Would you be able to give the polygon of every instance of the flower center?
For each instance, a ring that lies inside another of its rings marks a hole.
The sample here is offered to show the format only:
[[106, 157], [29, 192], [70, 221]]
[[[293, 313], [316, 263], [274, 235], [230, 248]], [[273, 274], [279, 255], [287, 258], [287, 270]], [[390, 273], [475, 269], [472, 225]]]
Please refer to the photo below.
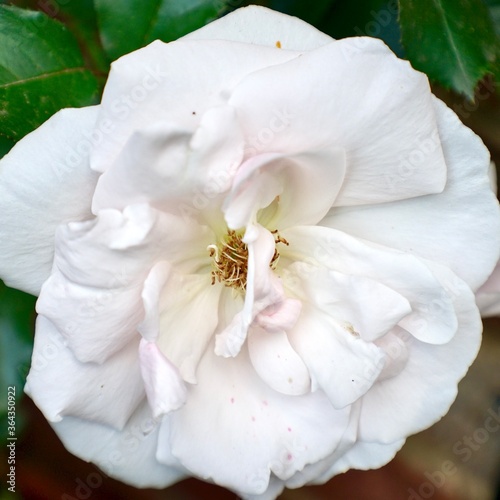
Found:
[[[233, 288], [237, 290], [245, 290], [247, 282], [248, 262], [248, 245], [242, 241], [242, 233], [232, 230], [228, 230], [227, 235], [220, 245], [211, 244], [207, 247], [210, 257], [212, 257], [213, 269], [211, 273], [213, 286], [217, 282], [223, 283], [225, 286]], [[269, 265], [272, 269], [276, 268], [280, 255], [276, 247], [274, 253]], [[274, 236], [276, 244], [280, 243], [288, 245], [289, 243], [279, 235], [277, 230], [271, 231]]]

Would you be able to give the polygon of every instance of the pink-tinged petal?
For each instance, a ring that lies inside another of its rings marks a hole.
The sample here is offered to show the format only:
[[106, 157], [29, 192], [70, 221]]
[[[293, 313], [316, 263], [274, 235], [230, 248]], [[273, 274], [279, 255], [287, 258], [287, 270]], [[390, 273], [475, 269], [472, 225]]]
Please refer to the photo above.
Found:
[[185, 36], [184, 39], [209, 40], [217, 39], [250, 44], [261, 45], [288, 50], [309, 51], [332, 42], [332, 38], [303, 21], [295, 17], [288, 16], [260, 6], [252, 5], [237, 10], [215, 21], [196, 31]]
[[113, 165], [124, 146], [136, 130], [141, 130], [166, 119], [176, 124], [179, 129], [193, 132], [198, 128], [201, 118], [208, 109], [226, 104], [231, 91], [246, 75], [262, 68], [281, 63], [297, 56], [295, 52], [278, 50], [274, 48], [220, 40], [193, 40], [186, 39], [166, 44], [158, 40], [145, 47], [122, 57], [113, 63], [103, 94], [98, 125], [111, 131], [102, 142], [93, 149], [91, 161], [92, 168], [102, 172]]
[[476, 301], [481, 312], [482, 317], [500, 316], [500, 263], [498, 263], [493, 272], [485, 283], [478, 290], [476, 294]]
[[152, 414], [155, 419], [161, 416], [179, 408], [185, 403], [187, 395], [187, 389], [177, 369], [162, 353], [156, 343], [141, 339], [139, 346], [139, 353], [140, 367], [148, 402], [152, 410]]
[[299, 300], [286, 298], [285, 299], [271, 305], [258, 314], [255, 319], [255, 325], [260, 327], [267, 332], [276, 332], [287, 331], [295, 325], [300, 315], [302, 305]]
[[56, 228], [59, 224], [73, 220], [81, 220], [89, 217], [91, 198], [98, 177], [89, 167], [88, 154], [92, 141], [102, 140], [102, 133], [93, 131], [99, 107], [88, 107], [79, 109], [66, 109], [59, 112], [33, 132], [21, 140], [0, 162], [0, 210], [2, 214], [2, 223], [0, 227], [0, 277], [9, 285], [33, 294], [38, 295], [42, 284], [49, 276], [52, 265], [54, 250], [53, 240]]
[[109, 358], [103, 365], [79, 362], [65, 344], [65, 340], [50, 321], [43, 316], [38, 316], [31, 368], [27, 378], [25, 390], [50, 422], [58, 422], [65, 416], [72, 416], [110, 426], [122, 430], [144, 396], [144, 387], [141, 377], [137, 353], [139, 340], [133, 341]]
[[[409, 63], [398, 59], [379, 39], [362, 39], [364, 49], [351, 56], [345, 51], [361, 40], [357, 38], [340, 40], [306, 53], [288, 62], [252, 73], [236, 87], [228, 102], [238, 110], [241, 124], [252, 152], [284, 154], [290, 156], [304, 152], [324, 151], [333, 148], [340, 148], [346, 151], [347, 167], [343, 186], [335, 202], [336, 206], [355, 205], [386, 202], [433, 193], [441, 193], [446, 181], [446, 166], [439, 141], [433, 104], [428, 81], [425, 75], [412, 69]], [[410, 180], [394, 185], [386, 180], [398, 175], [416, 150], [419, 162]], [[420, 143], [426, 144], [425, 153], [418, 151]]]
[[267, 153], [251, 157], [239, 168], [234, 180], [234, 184], [224, 209], [226, 222], [231, 229], [239, 229], [255, 221], [258, 211], [267, 208], [258, 217], [266, 220], [266, 227], [282, 230], [290, 226], [306, 224], [316, 224], [326, 215], [334, 202], [343, 182], [346, 168], [345, 152], [341, 149], [333, 147], [327, 150], [307, 152], [291, 156], [281, 154]]
[[289, 395], [300, 395], [308, 393], [311, 387], [311, 381], [307, 367], [295, 350], [292, 348], [285, 332], [269, 332], [257, 327], [251, 327], [248, 337], [248, 351], [253, 367], [262, 380], [275, 390], [281, 393]]
[[284, 259], [297, 261], [294, 271], [300, 276], [306, 276], [319, 266], [334, 270], [344, 274], [364, 277], [382, 284], [398, 293], [410, 303], [412, 312], [400, 320], [399, 324], [420, 340], [434, 344], [444, 344], [452, 338], [457, 328], [457, 319], [451, 298], [424, 261], [411, 254], [359, 239], [337, 230], [319, 226], [313, 227], [304, 226], [289, 229], [282, 233], [290, 244], [281, 251]]
[[291, 345], [307, 366], [312, 380], [312, 390], [321, 389], [326, 393], [333, 406], [338, 409], [344, 408], [353, 403], [369, 391], [384, 365], [384, 354], [378, 347], [355, 336], [349, 332], [333, 318], [318, 310], [304, 305], [302, 314], [295, 326], [288, 334]]
[[203, 274], [193, 275], [182, 275], [174, 272], [169, 276], [161, 292], [159, 304], [160, 310], [160, 334], [157, 340], [158, 345], [163, 354], [177, 367], [183, 379], [188, 382], [194, 384], [198, 382], [197, 369], [199, 361], [213, 336], [219, 320], [218, 309], [222, 286], [212, 286], [209, 272]]
[[189, 387], [189, 395], [186, 403], [182, 408], [164, 417], [169, 426], [161, 431], [159, 442], [171, 447], [172, 454], [189, 470], [200, 477], [245, 494], [262, 494], [267, 490], [271, 473], [283, 480], [291, 476], [307, 464], [324, 458], [337, 446], [349, 421], [350, 409], [335, 410], [321, 391], [300, 396], [288, 396], [275, 391], [257, 377], [244, 346], [237, 358], [224, 358], [214, 355], [212, 349], [208, 349], [199, 366], [199, 384]]
[[[490, 187], [489, 174], [489, 154], [480, 138], [462, 124], [456, 115], [436, 98], [433, 103], [438, 122], [439, 135], [444, 153], [448, 172], [446, 187], [442, 193], [431, 196], [405, 200], [398, 203], [338, 209], [333, 209], [328, 217], [322, 223], [362, 238], [439, 262], [449, 267], [475, 290], [484, 283], [498, 261], [500, 249], [500, 220], [498, 202]], [[399, 182], [412, 183], [421, 170], [419, 168], [403, 172], [394, 182]]]
[[292, 287], [296, 293], [323, 311], [345, 324], [345, 328], [354, 335], [359, 335], [364, 341], [373, 341], [385, 334], [412, 311], [411, 306], [407, 299], [386, 285], [366, 277], [340, 273], [336, 271], [314, 266], [308, 266], [307, 273], [301, 272], [301, 266], [293, 264], [287, 268], [288, 272], [300, 277], [299, 286]]
[[428, 427], [437, 421], [447, 412], [457, 393], [457, 384], [464, 375], [477, 354], [480, 343], [482, 327], [478, 310], [474, 302], [474, 295], [463, 281], [442, 265], [432, 264], [432, 270], [446, 286], [447, 292], [452, 299], [459, 321], [459, 327], [455, 336], [445, 345], [431, 345], [417, 340], [403, 330], [393, 332], [400, 338], [392, 346], [386, 345], [383, 349], [388, 353], [393, 352], [397, 355], [400, 351], [400, 340], [404, 343], [409, 354], [403, 370], [395, 376], [383, 378], [364, 396], [359, 429], [361, 441], [389, 444]]
[[120, 432], [109, 426], [72, 417], [65, 417], [59, 422], [51, 424], [65, 446], [70, 452], [88, 462], [94, 463], [108, 476], [139, 488], [164, 488], [185, 478], [188, 474], [178, 462], [170, 466], [166, 466], [158, 462], [155, 457], [159, 437], [159, 424], [154, 421], [147, 403], [145, 399], [131, 417]]

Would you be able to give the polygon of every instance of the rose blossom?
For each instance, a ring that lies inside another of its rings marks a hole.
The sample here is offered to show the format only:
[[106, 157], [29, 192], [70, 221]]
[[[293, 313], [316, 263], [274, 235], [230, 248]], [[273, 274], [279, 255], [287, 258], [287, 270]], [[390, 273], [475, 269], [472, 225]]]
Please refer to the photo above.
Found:
[[476, 355], [480, 341], [481, 324], [473, 293], [488, 278], [500, 253], [498, 205], [488, 185], [489, 154], [482, 143], [444, 104], [431, 95], [426, 77], [395, 57], [379, 39], [360, 38], [335, 41], [299, 20], [258, 7], [240, 9], [175, 43], [155, 42], [114, 62], [100, 106], [62, 110], [22, 141], [0, 162], [1, 274], [8, 284], [39, 295], [34, 352], [26, 389], [71, 452], [100, 466], [107, 474], [139, 487], [164, 487], [189, 475], [219, 483], [246, 498], [275, 498], [284, 488], [322, 482], [350, 468], [369, 469], [388, 463], [410, 435], [441, 419], [456, 396], [457, 384]]

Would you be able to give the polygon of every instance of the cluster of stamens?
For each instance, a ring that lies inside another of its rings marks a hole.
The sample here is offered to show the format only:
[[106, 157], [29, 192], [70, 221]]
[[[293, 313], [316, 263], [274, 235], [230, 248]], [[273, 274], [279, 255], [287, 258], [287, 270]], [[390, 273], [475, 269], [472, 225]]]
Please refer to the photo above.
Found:
[[[246, 290], [248, 267], [248, 245], [242, 241], [242, 235], [236, 231], [232, 230], [228, 230], [227, 236], [220, 247], [214, 244], [208, 246], [209, 255], [213, 258], [213, 262], [214, 268], [211, 273], [212, 281], [212, 286], [217, 282], [223, 283], [226, 286], [241, 290]], [[280, 254], [276, 247], [270, 263], [270, 268], [275, 269], [279, 260]], [[274, 236], [275, 244], [281, 243], [287, 245], [290, 243], [279, 235], [277, 230], [271, 231]]]

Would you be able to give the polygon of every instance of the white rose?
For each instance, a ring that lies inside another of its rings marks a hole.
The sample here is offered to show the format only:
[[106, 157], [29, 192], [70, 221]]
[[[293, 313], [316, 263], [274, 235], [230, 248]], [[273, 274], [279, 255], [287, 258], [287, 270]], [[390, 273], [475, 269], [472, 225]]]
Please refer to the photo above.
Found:
[[496, 201], [488, 185], [489, 154], [480, 140], [441, 102], [431, 95], [426, 77], [395, 57], [379, 39], [359, 38], [335, 41], [299, 20], [258, 7], [239, 10], [175, 43], [155, 42], [114, 62], [100, 106], [63, 110], [23, 140], [0, 163], [0, 274], [10, 285], [40, 295], [34, 352], [26, 389], [71, 452], [100, 466], [107, 474], [139, 487], [164, 487], [188, 475], [216, 482], [247, 498], [274, 498], [283, 488], [323, 482], [348, 468], [369, 469], [388, 463], [410, 435], [441, 419], [456, 396], [457, 384], [476, 355], [480, 341], [481, 324], [473, 293], [487, 278], [499, 256], [500, 220]]

